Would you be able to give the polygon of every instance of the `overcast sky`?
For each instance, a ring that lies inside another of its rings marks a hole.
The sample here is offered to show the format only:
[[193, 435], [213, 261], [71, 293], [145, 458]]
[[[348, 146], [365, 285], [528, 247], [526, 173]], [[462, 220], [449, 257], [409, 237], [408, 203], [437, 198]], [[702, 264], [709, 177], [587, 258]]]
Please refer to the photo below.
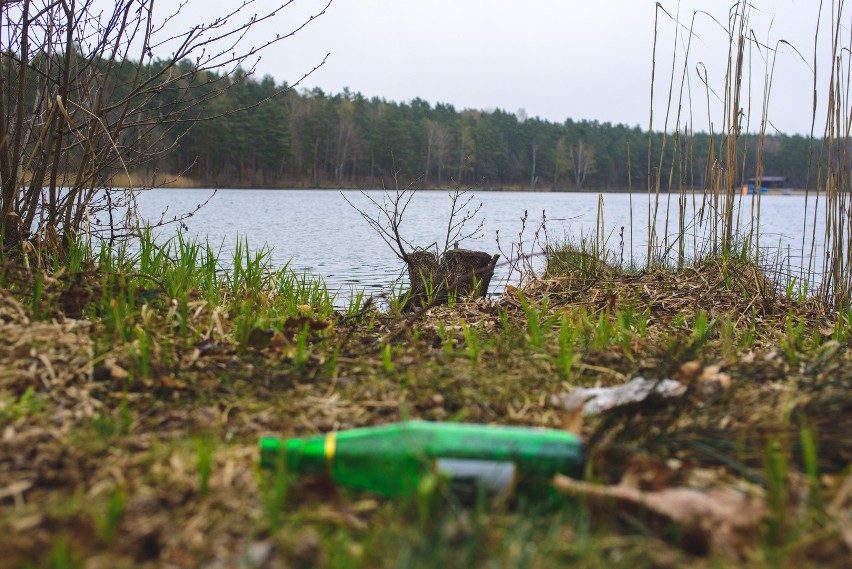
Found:
[[[655, 0], [334, 0], [326, 12], [293, 37], [268, 49], [258, 67], [259, 73], [272, 75], [279, 81], [294, 81], [330, 52], [326, 64], [303, 82], [302, 87], [319, 87], [332, 94], [346, 87], [364, 94], [404, 102], [419, 97], [431, 103], [444, 102], [461, 109], [502, 109], [513, 112], [523, 107], [528, 115], [561, 122], [568, 118], [648, 126]], [[784, 133], [806, 133], [810, 130], [813, 77], [809, 67], [812, 63], [819, 0], [755, 0], [749, 27], [760, 41], [774, 47], [780, 39], [788, 41], [801, 51], [808, 63], [783, 43], [776, 61], [769, 108], [770, 121]], [[683, 23], [677, 49], [674, 45], [675, 22], [660, 12], [654, 130], [662, 128], [673, 54], [677, 53], [675, 91], [679, 89], [687, 29], [695, 10], [705, 10], [718, 20], [702, 14], [697, 17], [688, 74], [695, 130], [708, 130], [706, 95], [695, 68], [707, 69], [711, 88], [722, 94], [727, 50], [726, 25], [732, 0], [662, 0], [662, 6]], [[321, 11], [328, 0], [296, 0], [273, 25], [255, 29], [255, 41], [265, 34], [288, 31], [310, 14]], [[752, 50], [753, 120], [759, 120], [767, 50]], [[212, 5], [205, 0], [186, 12], [190, 18], [209, 17]], [[720, 103], [711, 92], [711, 118], [718, 129]], [[831, 60], [828, 52], [821, 58], [819, 70], [827, 70]], [[275, 3], [260, 0], [257, 10]], [[817, 86], [822, 94], [827, 77]]]

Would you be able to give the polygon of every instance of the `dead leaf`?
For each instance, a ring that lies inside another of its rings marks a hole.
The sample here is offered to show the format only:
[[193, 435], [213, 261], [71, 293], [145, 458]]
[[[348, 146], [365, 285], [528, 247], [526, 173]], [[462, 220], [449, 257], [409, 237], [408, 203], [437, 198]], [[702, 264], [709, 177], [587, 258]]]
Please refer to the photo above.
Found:
[[667, 488], [678, 473], [680, 466], [676, 461], [670, 464], [668, 461], [664, 463], [651, 457], [635, 453], [629, 460], [627, 468], [620, 481], [620, 485], [647, 491], [659, 491]]
[[577, 435], [582, 435], [583, 425], [583, 411], [585, 402], [582, 401], [571, 409], [564, 409], [561, 413], [561, 422], [562, 430], [573, 433]]
[[366, 523], [350, 511], [343, 510], [326, 507], [320, 507], [312, 513], [311, 518], [323, 523], [341, 527], [345, 527], [357, 531], [363, 531], [368, 527]]
[[849, 512], [852, 505], [852, 476], [847, 476], [846, 478], [828, 506], [827, 511], [830, 517], [834, 519], [838, 524], [840, 528], [842, 537], [848, 549], [852, 550], [852, 520], [850, 520]]
[[287, 340], [294, 340], [297, 334], [306, 328], [311, 331], [316, 331], [323, 330], [329, 327], [330, 323], [328, 321], [316, 319], [304, 316], [292, 317], [284, 321], [281, 332]]
[[720, 488], [704, 491], [683, 487], [670, 488], [659, 491], [647, 492], [621, 485], [601, 486], [557, 475], [553, 482], [557, 490], [565, 494], [583, 498], [592, 510], [603, 510], [611, 508], [613, 501], [624, 511], [642, 516], [659, 529], [672, 524], [679, 526], [680, 541], [685, 548], [696, 553], [712, 552], [734, 560], [743, 560], [748, 549], [755, 545], [760, 533], [760, 525], [766, 514], [766, 508], [762, 502], [730, 488]]
[[690, 383], [696, 379], [701, 374], [703, 366], [699, 360], [692, 360], [681, 365], [674, 377], [674, 379], [686, 384]]
[[267, 347], [270, 352], [277, 353], [283, 352], [287, 348], [290, 346], [290, 342], [280, 333], [276, 333], [271, 339]]
[[416, 364], [419, 360], [413, 356], [409, 355], [404, 355], [399, 357], [395, 361], [395, 363], [400, 366], [408, 366]]
[[288, 318], [284, 323], [283, 328], [290, 330], [296, 329], [296, 330], [304, 328], [307, 324], [308, 329], [314, 331], [326, 329], [329, 325], [328, 321], [321, 320], [305, 317], [300, 317], [296, 318]]
[[11, 524], [12, 529], [17, 532], [22, 533], [27, 532], [41, 525], [44, 520], [44, 515], [37, 513], [16, 518]]
[[699, 393], [705, 397], [713, 397], [728, 389], [732, 383], [732, 379], [730, 374], [721, 371], [720, 365], [711, 365], [704, 368], [701, 373], [697, 378], [697, 386]]
[[255, 347], [263, 347], [269, 345], [269, 344], [275, 333], [273, 330], [269, 329], [253, 328], [249, 334], [248, 345]]
[[129, 375], [127, 370], [117, 364], [114, 364], [109, 367], [109, 372], [112, 379], [117, 380], [122, 380], [127, 379]]
[[364, 499], [354, 502], [351, 506], [352, 512], [356, 514], [363, 514], [372, 512], [379, 508], [379, 503], [376, 499]]
[[163, 387], [170, 390], [183, 390], [188, 387], [187, 383], [181, 380], [177, 379], [170, 375], [159, 377], [159, 381], [162, 386]]

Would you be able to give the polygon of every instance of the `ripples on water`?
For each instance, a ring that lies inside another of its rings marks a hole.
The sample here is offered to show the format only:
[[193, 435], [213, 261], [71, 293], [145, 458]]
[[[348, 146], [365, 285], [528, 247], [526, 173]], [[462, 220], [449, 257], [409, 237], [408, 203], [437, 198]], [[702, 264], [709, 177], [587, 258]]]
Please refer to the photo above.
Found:
[[[367, 200], [358, 190], [219, 190], [205, 206], [184, 222], [189, 233], [222, 248], [221, 260], [228, 262], [238, 238], [247, 238], [251, 247], [271, 246], [273, 264], [323, 276], [330, 290], [338, 293], [338, 302], [343, 304], [353, 291], [362, 290], [369, 294], [387, 291], [401, 278], [404, 265], [344, 197], [371, 214]], [[525, 250], [529, 251], [545, 210], [548, 238], [557, 243], [595, 235], [599, 194], [588, 193], [502, 192], [476, 191], [472, 204], [483, 203], [477, 218], [485, 222], [481, 239], [461, 243], [461, 247], [499, 253], [496, 237], [499, 230], [500, 245], [506, 254], [519, 239], [524, 211], [529, 212], [523, 239]], [[792, 267], [799, 266], [805, 205], [804, 196], [763, 195], [761, 206], [761, 243], [785, 256], [790, 252]], [[420, 191], [414, 197], [403, 219], [402, 234], [412, 243], [424, 247], [436, 242], [443, 244], [451, 203], [445, 191]], [[143, 191], [138, 198], [142, 219], [157, 220], [164, 211], [166, 219], [190, 211], [210, 197], [212, 189], [160, 190]], [[607, 248], [620, 259], [620, 227], [624, 227], [624, 259], [630, 258], [630, 195], [621, 193], [602, 195]], [[633, 254], [640, 260], [647, 244], [648, 200], [645, 194], [633, 194]], [[502, 255], [489, 293], [499, 293], [507, 283], [509, 268]], [[658, 233], [663, 233], [666, 205], [664, 197], [658, 215]], [[173, 236], [178, 226], [172, 225], [159, 230], [161, 238]], [[670, 217], [669, 233], [675, 233], [677, 226], [674, 213]], [[743, 210], [747, 218], [751, 197], [743, 199]], [[686, 218], [693, 219], [691, 197]], [[677, 196], [671, 197], [672, 212], [676, 211]], [[381, 201], [381, 191], [372, 191], [368, 193]], [[813, 212], [808, 215], [808, 234], [812, 224]], [[687, 243], [687, 255], [692, 253], [692, 243]]]

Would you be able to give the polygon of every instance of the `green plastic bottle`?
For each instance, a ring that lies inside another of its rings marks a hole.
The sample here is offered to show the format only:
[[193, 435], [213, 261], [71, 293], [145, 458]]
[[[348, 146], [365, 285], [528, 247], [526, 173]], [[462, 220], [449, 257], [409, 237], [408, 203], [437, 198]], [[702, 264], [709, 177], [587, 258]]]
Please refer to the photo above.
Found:
[[460, 493], [474, 493], [481, 489], [491, 493], [542, 495], [548, 494], [552, 477], [558, 473], [578, 478], [583, 474], [583, 457], [581, 440], [575, 435], [565, 431], [534, 428], [412, 421], [362, 428], [299, 439], [262, 438], [260, 442], [261, 466], [272, 469], [282, 459], [290, 471], [307, 474], [327, 473], [340, 485], [366, 490], [388, 496], [409, 496], [415, 493], [424, 476], [430, 473], [439, 473], [449, 477], [451, 488]]

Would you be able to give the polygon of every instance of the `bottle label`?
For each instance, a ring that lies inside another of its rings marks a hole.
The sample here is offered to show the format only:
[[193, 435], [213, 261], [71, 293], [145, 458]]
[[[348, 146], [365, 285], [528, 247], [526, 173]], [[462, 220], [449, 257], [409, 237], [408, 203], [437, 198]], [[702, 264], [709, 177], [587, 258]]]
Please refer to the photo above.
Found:
[[511, 493], [515, 485], [517, 470], [514, 462], [506, 461], [495, 461], [475, 459], [439, 458], [435, 460], [435, 472], [446, 475], [450, 478], [451, 489], [456, 492], [474, 495], [479, 487], [489, 493]]

